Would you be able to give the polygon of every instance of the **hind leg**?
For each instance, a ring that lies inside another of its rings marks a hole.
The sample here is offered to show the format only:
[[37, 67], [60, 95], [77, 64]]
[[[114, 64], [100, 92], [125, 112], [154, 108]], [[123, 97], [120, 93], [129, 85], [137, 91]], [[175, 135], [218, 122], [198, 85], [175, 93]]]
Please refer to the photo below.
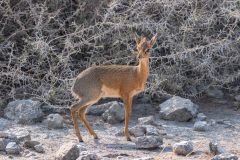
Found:
[[80, 128], [79, 130], [77, 119], [77, 115], [76, 115], [78, 110], [83, 106], [85, 106], [87, 103], [88, 102], [82, 99], [80, 101], [72, 105], [70, 109], [71, 113], [71, 115], [75, 131], [75, 133], [78, 138], [79, 142], [83, 142], [82, 137], [80, 133]]
[[88, 131], [96, 140], [98, 138], [96, 134], [90, 125], [86, 117], [86, 116], [85, 112], [88, 106], [83, 106], [85, 107], [81, 107], [78, 111], [79, 117], [81, 121], [82, 121], [84, 125], [88, 130]]

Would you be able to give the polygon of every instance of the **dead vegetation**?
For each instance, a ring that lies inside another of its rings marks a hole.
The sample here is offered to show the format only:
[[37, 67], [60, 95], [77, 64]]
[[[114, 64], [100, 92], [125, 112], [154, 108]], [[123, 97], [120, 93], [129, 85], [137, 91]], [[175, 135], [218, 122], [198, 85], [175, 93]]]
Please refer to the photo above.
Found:
[[219, 86], [231, 92], [239, 92], [240, 64], [240, 0], [222, 0], [174, 0], [170, 1], [162, 0], [118, 0], [90, 1], [84, 0], [80, 1], [74, 0], [59, 1], [55, 0], [2, 0], [0, 6], [0, 97], [5, 99], [35, 97], [48, 103], [61, 104], [68, 104], [72, 98], [70, 92], [73, 78], [82, 70], [92, 65], [107, 64], [136, 64], [134, 56], [135, 48], [134, 33], [151, 38], [155, 33], [159, 34], [157, 44], [152, 51], [151, 62], [151, 73], [148, 83], [146, 93], [153, 95], [158, 95], [166, 93], [177, 94], [187, 96], [198, 96], [211, 86]]

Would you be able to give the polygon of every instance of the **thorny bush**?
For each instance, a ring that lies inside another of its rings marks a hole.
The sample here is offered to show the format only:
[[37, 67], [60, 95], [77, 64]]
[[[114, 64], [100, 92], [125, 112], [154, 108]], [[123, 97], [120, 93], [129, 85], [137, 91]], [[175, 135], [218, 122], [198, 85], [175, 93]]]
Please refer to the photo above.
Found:
[[92, 65], [109, 64], [125, 64], [134, 65], [138, 63], [133, 52], [136, 52], [134, 39], [135, 33], [146, 36], [149, 38], [158, 33], [158, 40], [152, 51], [151, 58], [151, 71], [145, 93], [152, 95], [171, 94], [178, 94], [184, 96], [198, 96], [211, 86], [217, 86], [230, 91], [239, 92], [240, 66], [240, 0], [139, 0], [80, 0], [1, 0], [0, 6], [0, 97], [4, 99], [11, 99], [35, 97], [48, 103], [59, 104], [70, 104], [72, 99], [70, 92], [74, 77], [84, 69]]

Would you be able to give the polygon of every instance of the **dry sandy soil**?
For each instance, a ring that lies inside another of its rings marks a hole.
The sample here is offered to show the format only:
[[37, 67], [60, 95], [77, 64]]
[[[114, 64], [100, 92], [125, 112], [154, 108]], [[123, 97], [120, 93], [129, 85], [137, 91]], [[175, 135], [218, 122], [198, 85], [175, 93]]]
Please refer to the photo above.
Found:
[[[236, 110], [233, 106], [231, 100], [214, 100], [203, 98], [194, 102], [200, 105], [200, 112], [203, 112], [208, 117], [208, 121], [217, 122], [211, 126], [210, 131], [202, 132], [193, 131], [193, 126], [194, 122], [176, 122], [160, 120], [158, 114], [158, 104], [134, 104], [133, 118], [132, 116], [129, 127], [136, 125], [137, 121], [137, 118], [151, 115], [155, 116], [157, 124], [161, 125], [165, 128], [167, 135], [163, 137], [164, 141], [162, 148], [151, 150], [142, 150], [136, 149], [134, 143], [126, 141], [124, 137], [115, 136], [116, 133], [123, 128], [123, 123], [114, 125], [104, 123], [101, 117], [92, 116], [88, 116], [88, 118], [99, 137], [99, 140], [94, 140], [87, 132], [80, 123], [81, 132], [85, 141], [85, 145], [87, 149], [96, 153], [101, 157], [109, 157], [116, 160], [119, 155], [130, 159], [144, 157], [155, 157], [156, 159], [167, 160], [207, 160], [213, 157], [209, 152], [209, 140], [216, 140], [228, 151], [235, 154], [240, 158], [240, 110]], [[22, 160], [29, 159], [50, 160], [54, 159], [55, 154], [59, 147], [71, 141], [77, 144], [77, 139], [74, 133], [72, 125], [67, 125], [62, 129], [49, 130], [44, 124], [39, 123], [32, 125], [23, 125], [15, 124], [9, 126], [9, 130], [28, 130], [31, 134], [32, 140], [36, 140], [42, 143], [45, 149], [45, 153], [43, 154], [37, 153], [32, 150], [24, 149], [20, 156], [12, 156], [0, 154], [0, 160], [11, 159], [17, 159]], [[186, 157], [176, 155], [172, 152], [171, 145], [182, 140], [192, 140], [194, 144], [194, 152]]]

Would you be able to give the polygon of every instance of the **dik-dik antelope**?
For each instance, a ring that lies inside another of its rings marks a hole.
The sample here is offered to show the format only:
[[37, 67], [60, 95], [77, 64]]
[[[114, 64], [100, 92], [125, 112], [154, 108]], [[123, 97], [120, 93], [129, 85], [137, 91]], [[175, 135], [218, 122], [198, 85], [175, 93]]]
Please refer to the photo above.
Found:
[[103, 97], [115, 97], [122, 98], [124, 103], [125, 111], [125, 124], [124, 133], [127, 140], [131, 141], [128, 130], [129, 117], [131, 116], [132, 110], [132, 102], [133, 96], [143, 91], [149, 74], [149, 58], [150, 54], [149, 51], [153, 46], [157, 38], [157, 34], [149, 41], [144, 37], [136, 38], [137, 51], [138, 51], [139, 64], [137, 66], [119, 65], [114, 65], [94, 66], [87, 69], [82, 72], [78, 75], [72, 88], [72, 92], [75, 97], [79, 99], [79, 101], [71, 106], [71, 113], [72, 119], [74, 126], [75, 131], [78, 138], [79, 142], [83, 142], [77, 122], [77, 117], [76, 113], [78, 112], [79, 117], [82, 122], [92, 136], [96, 139], [98, 138], [96, 134], [92, 128], [89, 124], [88, 120], [86, 119], [85, 112], [88, 106], [92, 105], [97, 102]]

